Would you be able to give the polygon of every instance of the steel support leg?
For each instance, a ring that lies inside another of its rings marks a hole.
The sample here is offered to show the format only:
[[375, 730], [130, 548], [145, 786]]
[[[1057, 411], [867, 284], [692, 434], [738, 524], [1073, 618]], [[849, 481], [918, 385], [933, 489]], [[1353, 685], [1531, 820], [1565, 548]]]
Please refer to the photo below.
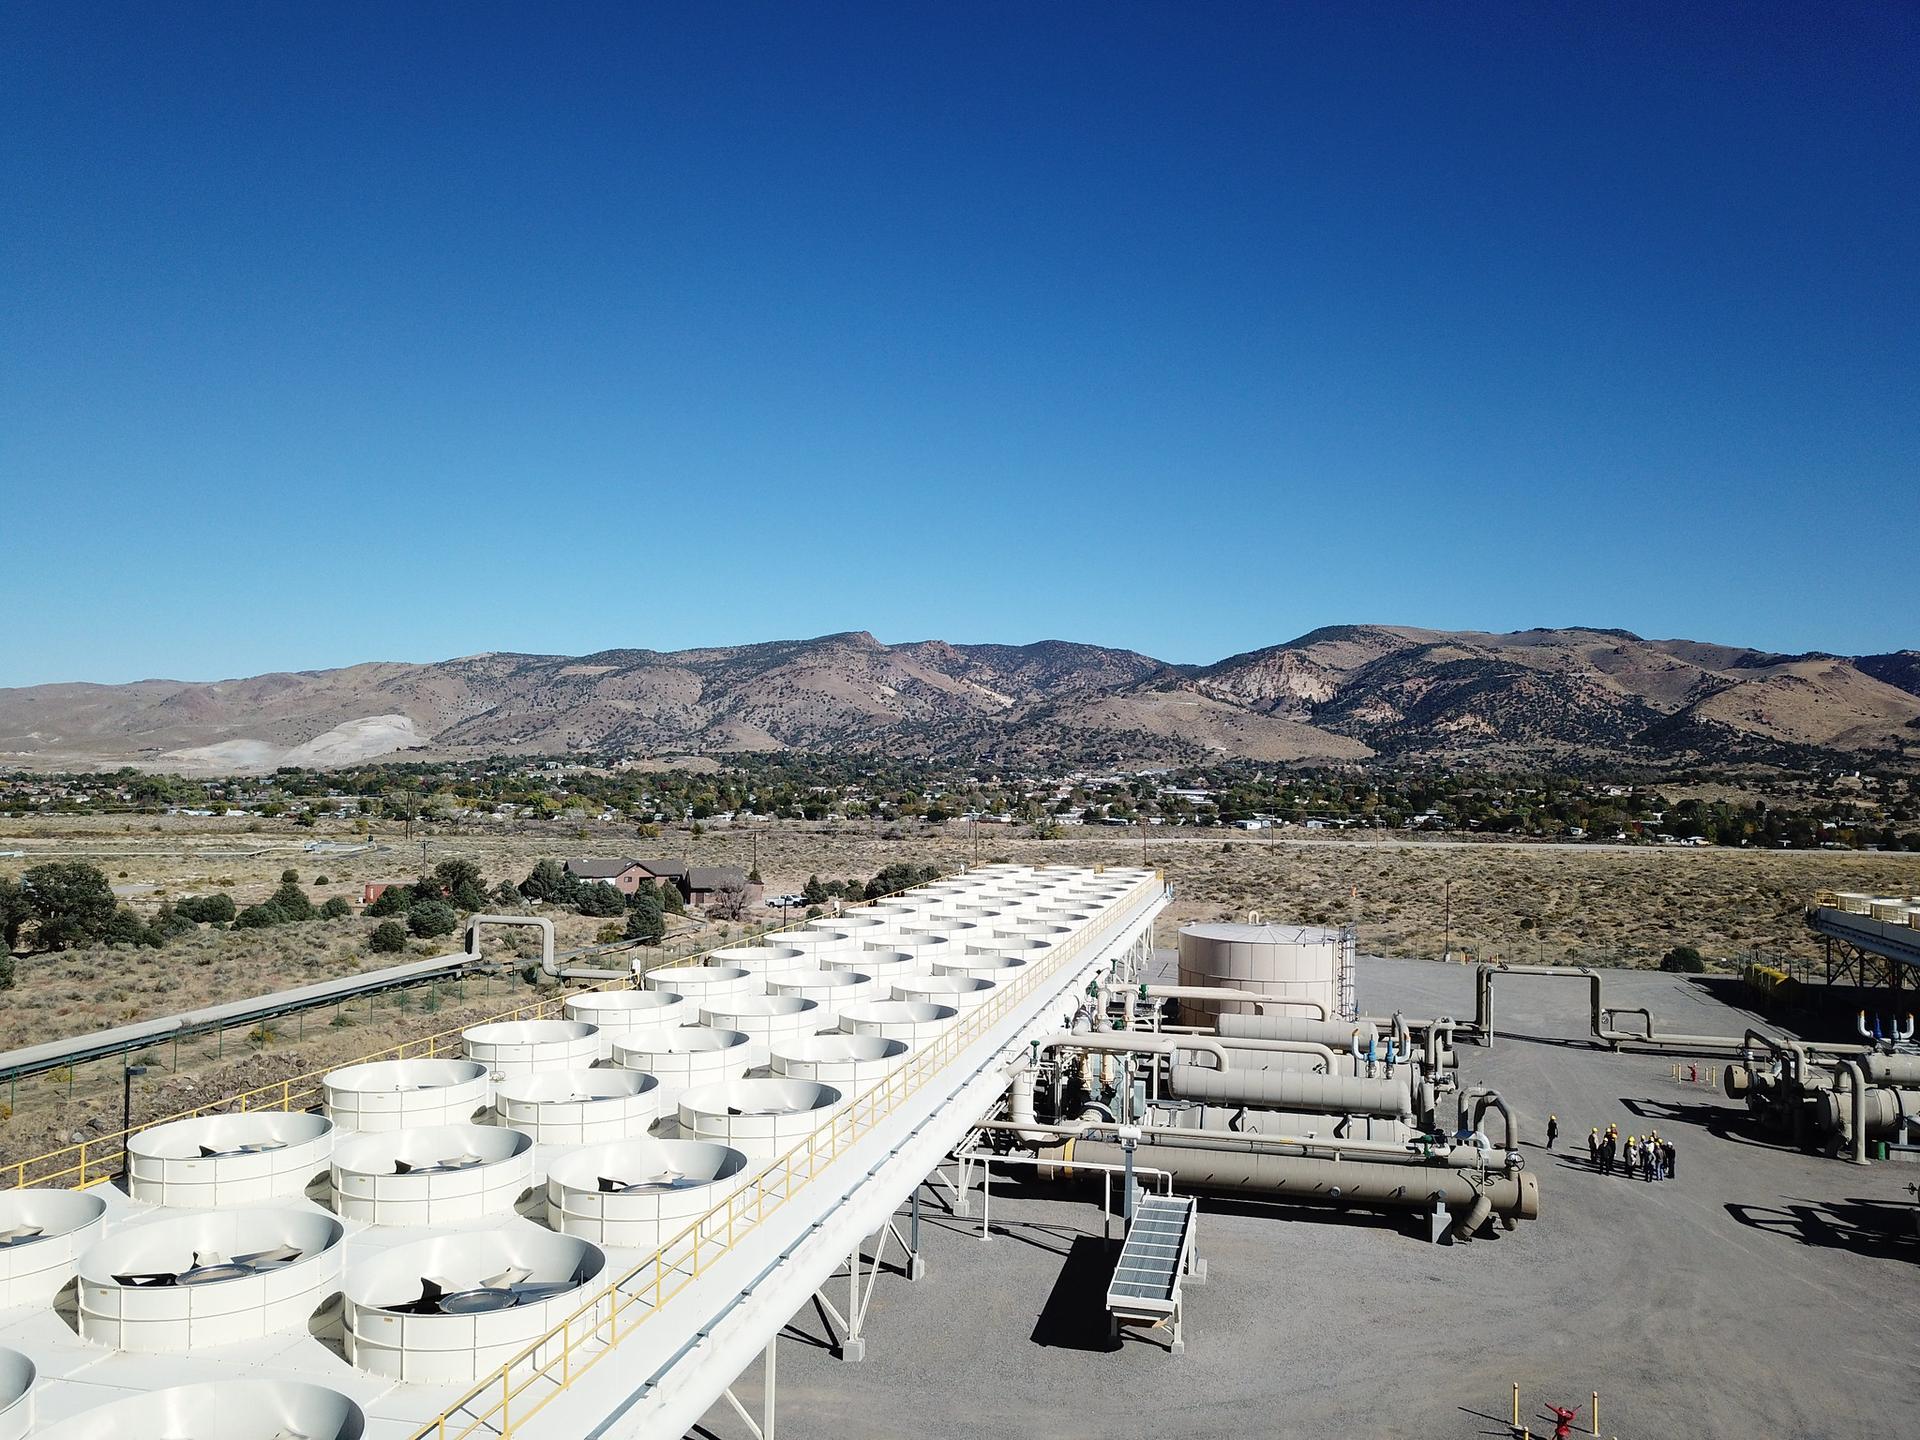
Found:
[[840, 1348], [840, 1359], [846, 1362], [859, 1362], [864, 1360], [864, 1338], [862, 1331], [864, 1308], [860, 1291], [861, 1266], [862, 1258], [857, 1243], [851, 1253], [846, 1332]]

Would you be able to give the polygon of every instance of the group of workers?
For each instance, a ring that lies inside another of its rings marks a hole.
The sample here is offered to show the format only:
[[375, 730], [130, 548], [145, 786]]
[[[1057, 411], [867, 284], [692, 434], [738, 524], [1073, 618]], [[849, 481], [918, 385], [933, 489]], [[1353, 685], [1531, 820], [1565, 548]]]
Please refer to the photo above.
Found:
[[1642, 1178], [1648, 1181], [1672, 1179], [1675, 1175], [1676, 1149], [1672, 1142], [1659, 1136], [1657, 1129], [1644, 1138], [1630, 1134], [1622, 1146], [1616, 1125], [1609, 1125], [1603, 1133], [1598, 1127], [1590, 1129], [1588, 1140], [1590, 1160], [1601, 1175], [1612, 1176], [1621, 1165], [1627, 1178]]

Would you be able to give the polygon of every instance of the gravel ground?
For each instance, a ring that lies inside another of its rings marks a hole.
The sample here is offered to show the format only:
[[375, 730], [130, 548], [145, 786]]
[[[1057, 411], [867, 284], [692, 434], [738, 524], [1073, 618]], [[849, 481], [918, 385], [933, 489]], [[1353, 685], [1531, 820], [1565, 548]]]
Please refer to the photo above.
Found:
[[[924, 1281], [884, 1275], [871, 1305], [865, 1363], [835, 1360], [816, 1312], [798, 1314], [780, 1345], [779, 1434], [787, 1440], [935, 1435], [962, 1437], [1505, 1436], [1511, 1382], [1518, 1381], [1537, 1436], [1547, 1400], [1570, 1405], [1600, 1391], [1603, 1435], [1818, 1437], [1901, 1432], [1920, 1374], [1910, 1338], [1920, 1324], [1920, 1244], [1911, 1239], [1910, 1166], [1858, 1168], [1777, 1148], [1747, 1128], [1744, 1109], [1705, 1086], [1677, 1083], [1662, 1056], [1606, 1054], [1583, 1045], [1586, 992], [1574, 984], [1513, 979], [1497, 993], [1502, 1034], [1492, 1049], [1461, 1048], [1462, 1078], [1496, 1085], [1521, 1112], [1527, 1161], [1542, 1176], [1542, 1218], [1515, 1231], [1457, 1246], [1429, 1246], [1414, 1222], [1202, 1199], [1199, 1237], [1210, 1281], [1189, 1292], [1185, 1356], [1176, 1359], [1144, 1335], [1108, 1350], [1102, 1304], [1108, 1269], [1096, 1193], [995, 1181], [992, 1243], [981, 1244], [978, 1221], [927, 1211]], [[1420, 962], [1363, 960], [1359, 980], [1363, 1009], [1470, 1015], [1471, 970]], [[1738, 1033], [1751, 1018], [1679, 976], [1610, 974], [1608, 1003], [1651, 1005], [1662, 1026], [1701, 1033]], [[1585, 1164], [1586, 1127], [1614, 1123], [1630, 1134], [1657, 1128], [1678, 1145], [1678, 1180], [1657, 1184], [1598, 1177]], [[705, 1419], [704, 1433], [730, 1438], [746, 1432], [723, 1403]], [[1540, 1148], [1548, 1111], [1562, 1121], [1559, 1153]], [[758, 1360], [737, 1393], [758, 1404]]]

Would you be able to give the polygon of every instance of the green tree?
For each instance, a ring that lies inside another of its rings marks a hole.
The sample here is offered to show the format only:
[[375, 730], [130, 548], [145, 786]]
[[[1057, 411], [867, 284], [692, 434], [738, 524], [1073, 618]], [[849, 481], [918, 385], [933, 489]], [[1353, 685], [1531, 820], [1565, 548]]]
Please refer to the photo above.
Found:
[[643, 885], [636, 894], [636, 903], [628, 915], [625, 931], [626, 938], [637, 940], [650, 945], [657, 944], [665, 937], [666, 929], [664, 914], [658, 889], [651, 885]]
[[829, 892], [816, 873], [809, 876], [802, 893], [803, 900], [810, 906], [824, 905], [829, 897]]
[[388, 920], [381, 923], [374, 931], [369, 942], [372, 952], [386, 954], [403, 952], [407, 942], [407, 931], [398, 921]]
[[625, 896], [613, 885], [601, 883], [591, 883], [581, 887], [581, 892], [576, 902], [576, 908], [581, 915], [604, 918], [621, 914], [626, 908]]
[[470, 913], [486, 909], [485, 881], [479, 866], [470, 860], [459, 858], [451, 858], [437, 863], [432, 876], [436, 897], [450, 901], [457, 909]]
[[286, 923], [290, 920], [285, 912], [271, 903], [263, 903], [241, 909], [236, 916], [234, 923], [236, 928], [245, 929], [268, 928]]
[[413, 935], [423, 938], [447, 935], [453, 931], [458, 921], [458, 915], [449, 903], [430, 899], [420, 901], [410, 908], [407, 915], [407, 927]]
[[24, 925], [32, 917], [32, 908], [28, 897], [21, 885], [10, 877], [0, 876], [0, 953], [10, 952], [16, 945]]
[[290, 868], [283, 870], [279, 881], [283, 885], [293, 885], [297, 886], [300, 882], [300, 878], [296, 870]]
[[345, 918], [351, 915], [352, 907], [344, 897], [334, 896], [325, 901], [318, 911], [319, 918], [330, 920]]
[[509, 880], [502, 880], [494, 890], [493, 897], [495, 903], [504, 907], [517, 907], [523, 903], [525, 898], [518, 886]]
[[364, 914], [376, 917], [400, 916], [406, 913], [414, 899], [411, 887], [402, 885], [388, 885], [375, 900], [366, 907]]
[[21, 880], [35, 926], [36, 943], [43, 949], [58, 950], [103, 939], [112, 925], [117, 903], [106, 875], [86, 862], [51, 862], [28, 869]]
[[284, 879], [267, 903], [281, 910], [289, 921], [304, 921], [314, 918], [314, 908], [309, 898], [296, 882]]
[[519, 887], [520, 892], [526, 899], [537, 902], [556, 903], [568, 901], [574, 897], [578, 883], [557, 860], [544, 859], [537, 862], [529, 876]]
[[163, 943], [179, 935], [193, 931], [196, 926], [192, 918], [182, 913], [178, 907], [169, 902], [163, 902], [149, 924], [148, 929], [158, 943]]
[[666, 914], [681, 915], [686, 914], [684, 900], [676, 884], [669, 881], [660, 887], [663, 910]]

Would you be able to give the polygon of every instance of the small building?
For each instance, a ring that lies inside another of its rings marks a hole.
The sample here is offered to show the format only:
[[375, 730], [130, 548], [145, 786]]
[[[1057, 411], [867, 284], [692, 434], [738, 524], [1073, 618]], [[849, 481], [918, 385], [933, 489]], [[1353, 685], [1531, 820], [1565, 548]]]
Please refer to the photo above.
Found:
[[688, 903], [703, 907], [714, 903], [723, 892], [736, 892], [742, 895], [744, 904], [750, 906], [759, 905], [764, 897], [764, 886], [749, 882], [747, 871], [731, 866], [691, 867], [687, 872], [682, 887]]
[[369, 882], [364, 885], [361, 902], [363, 906], [372, 904], [388, 889], [395, 885], [404, 882]]

